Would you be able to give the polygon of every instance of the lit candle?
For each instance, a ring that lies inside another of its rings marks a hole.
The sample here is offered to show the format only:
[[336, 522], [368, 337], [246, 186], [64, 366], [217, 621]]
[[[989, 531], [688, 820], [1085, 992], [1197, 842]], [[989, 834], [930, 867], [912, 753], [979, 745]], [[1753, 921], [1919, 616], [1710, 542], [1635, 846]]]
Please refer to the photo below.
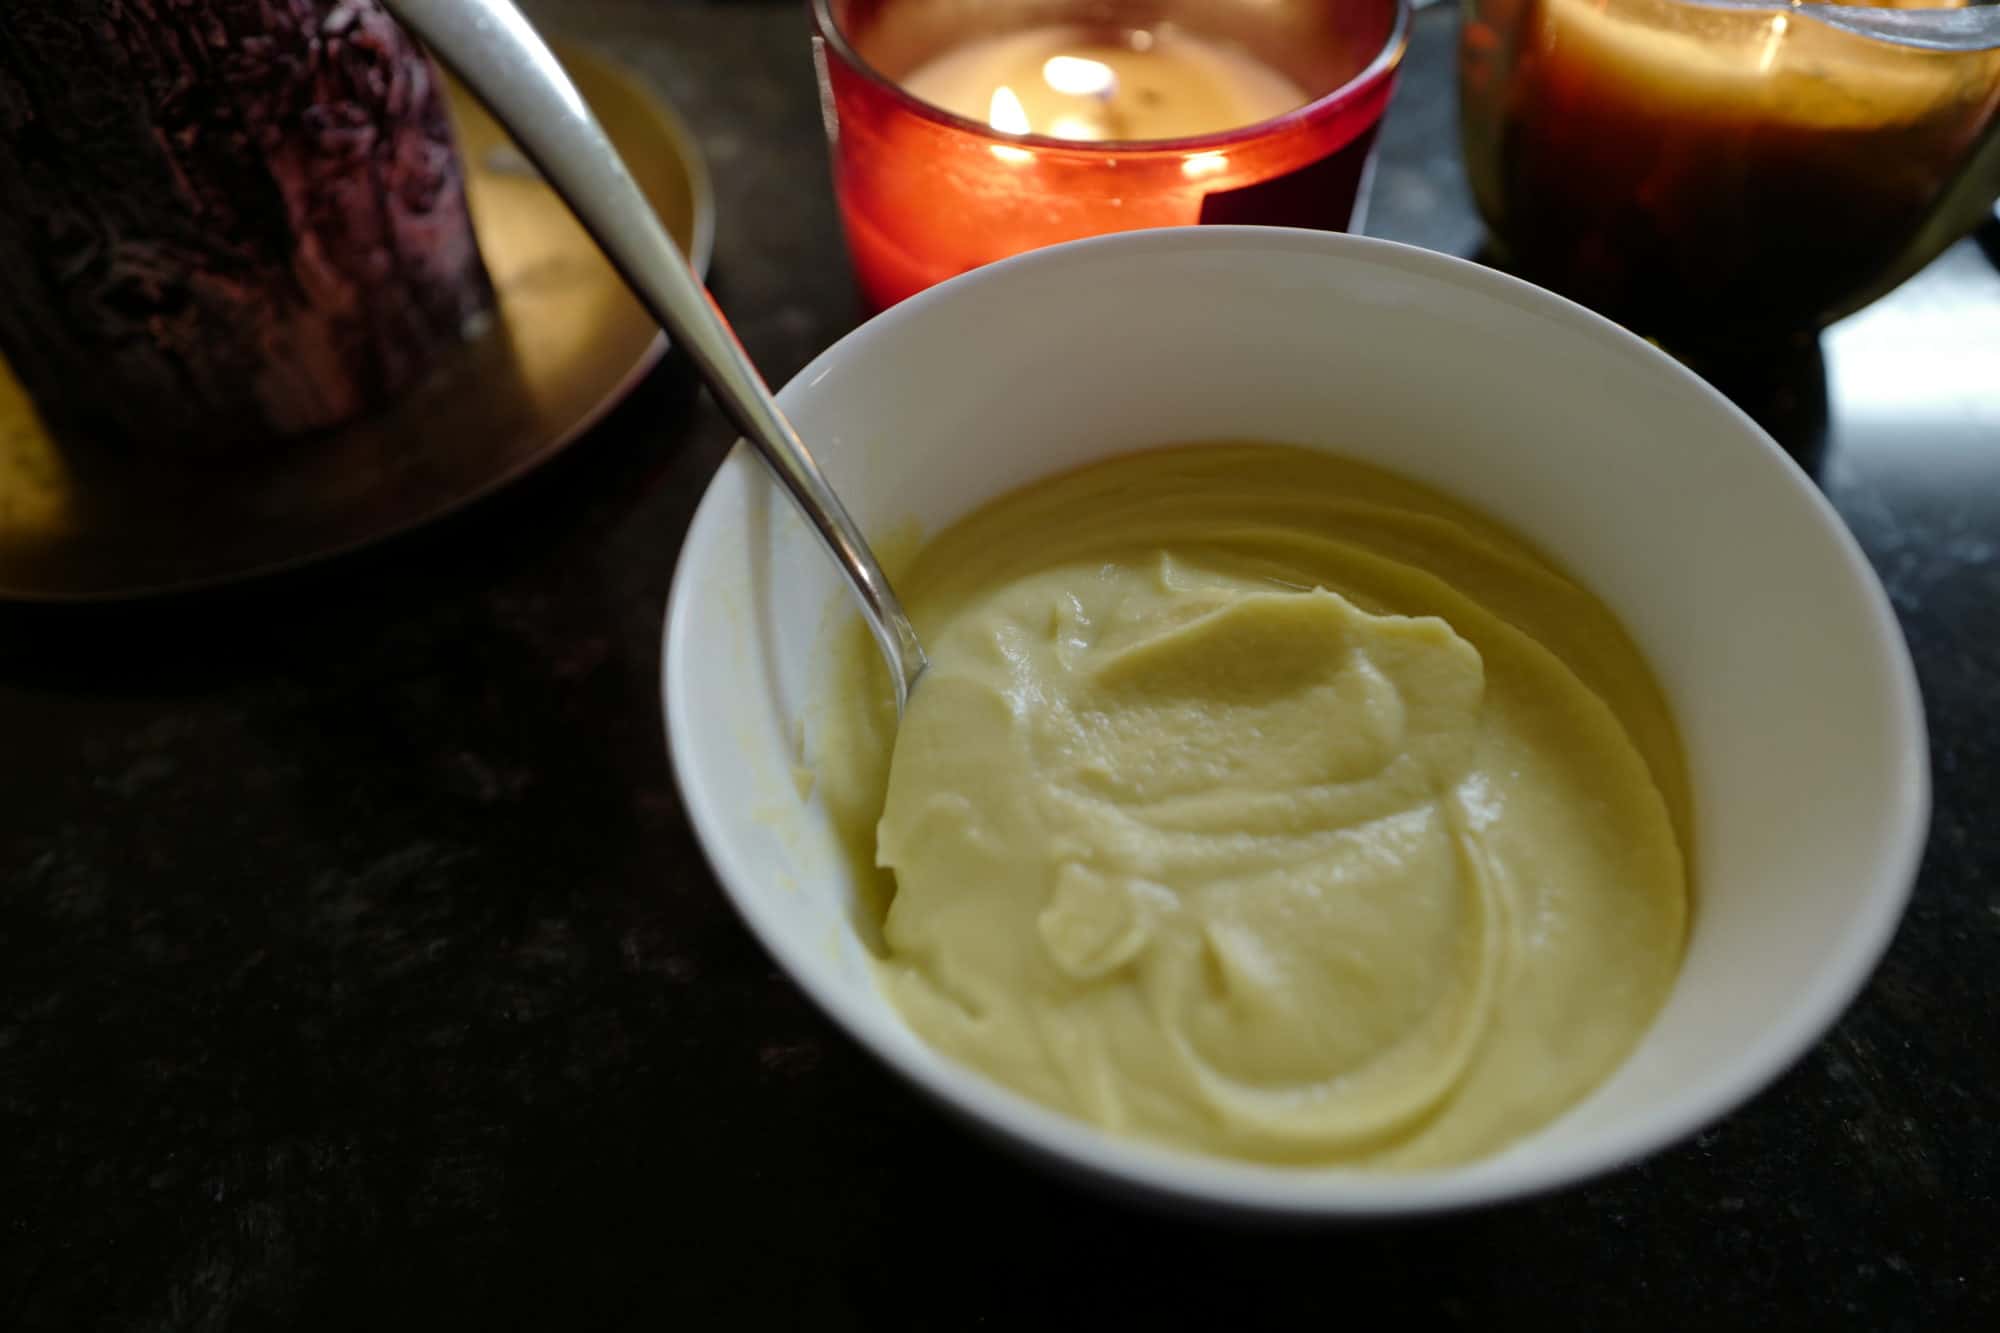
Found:
[[900, 81], [907, 91], [926, 102], [1008, 134], [1034, 134], [1079, 141], [1128, 141], [1188, 138], [1251, 125], [1300, 108], [1309, 100], [1304, 91], [1285, 75], [1243, 52], [1169, 28], [1126, 32], [1118, 42], [1094, 40], [1089, 29], [1051, 26], [971, 41], [922, 65]]
[[[1244, 222], [1343, 229], [1349, 225], [1403, 49], [1405, 0], [1333, 0], [1314, 6], [1270, 5], [1267, 0], [1162, 1], [1154, 27], [1139, 29], [1052, 23], [1048, 0], [985, 0], [975, 6], [920, 0], [815, 0], [815, 58], [822, 80], [838, 202], [858, 282], [868, 303], [878, 309], [964, 271], [1021, 251], [1106, 232], [1202, 222]], [[1228, 40], [1192, 26], [1202, 20], [1219, 22]], [[1091, 0], [1076, 0], [1079, 17], [1095, 12]], [[1009, 30], [1010, 5], [1023, 22]]]
[[1691, 355], [1754, 359], [1853, 310], [1971, 224], [1981, 152], [1997, 147], [1990, 128], [2000, 116], [2000, 52], [1931, 50], [1861, 37], [1810, 19], [1810, 8], [1772, 13], [1606, 0], [1545, 0], [1525, 10], [1509, 0], [1478, 0], [1467, 9], [1462, 89], [1467, 163], [1479, 204], [1511, 268]]

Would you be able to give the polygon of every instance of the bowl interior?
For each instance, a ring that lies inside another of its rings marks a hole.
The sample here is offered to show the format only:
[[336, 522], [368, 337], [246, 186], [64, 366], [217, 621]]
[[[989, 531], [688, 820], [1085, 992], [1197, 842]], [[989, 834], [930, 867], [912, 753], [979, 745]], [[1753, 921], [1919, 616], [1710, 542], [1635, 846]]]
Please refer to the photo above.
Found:
[[1928, 812], [1927, 768], [1915, 678], [1884, 595], [1844, 528], [1793, 465], [1725, 401], [1650, 347], [1560, 299], [1466, 263], [1382, 242], [1308, 232], [1202, 228], [1129, 234], [1044, 251], [969, 275], [892, 310], [833, 347], [786, 388], [781, 400], [866, 530], [936, 529], [985, 500], [1041, 476], [1134, 448], [1215, 439], [1262, 439], [1321, 448], [1395, 469], [1478, 505], [1537, 542], [1618, 612], [1659, 675], [1683, 733], [1695, 798], [1694, 914], [1684, 970], [1663, 1012], [1630, 1060], [1588, 1099], [1538, 1134], [1481, 1163], [1415, 1176], [1260, 1168], [1119, 1142], [1036, 1107], [931, 1054], [877, 993], [851, 914], [853, 889], [822, 811], [795, 784], [796, 726], [814, 704], [816, 654], [830, 616], [852, 613], [829, 563], [754, 458], [740, 447], [714, 479], [685, 545], [669, 611], [664, 683], [672, 757], [696, 831], [737, 909], [799, 984], [866, 1045], [950, 1106], [1022, 1145], [1116, 1184], [1218, 1206], [1324, 1214], [1422, 1210], [1549, 1188], [1653, 1149], [1729, 1109], [1779, 1072], [1836, 1018], [1880, 955], [1905, 901]]

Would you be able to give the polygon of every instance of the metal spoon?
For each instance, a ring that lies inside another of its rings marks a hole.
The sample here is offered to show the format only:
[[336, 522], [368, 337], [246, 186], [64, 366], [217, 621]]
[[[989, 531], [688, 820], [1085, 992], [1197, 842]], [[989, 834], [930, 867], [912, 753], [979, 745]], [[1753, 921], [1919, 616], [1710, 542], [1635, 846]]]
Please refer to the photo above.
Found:
[[469, 86], [568, 204], [641, 300], [695, 365], [717, 403], [758, 451], [813, 527], [845, 575], [891, 669], [899, 717], [927, 660], [912, 624], [866, 541], [780, 408], [722, 313], [699, 282], [640, 191], [604, 131], [547, 46], [510, 0], [383, 0], [384, 4]]

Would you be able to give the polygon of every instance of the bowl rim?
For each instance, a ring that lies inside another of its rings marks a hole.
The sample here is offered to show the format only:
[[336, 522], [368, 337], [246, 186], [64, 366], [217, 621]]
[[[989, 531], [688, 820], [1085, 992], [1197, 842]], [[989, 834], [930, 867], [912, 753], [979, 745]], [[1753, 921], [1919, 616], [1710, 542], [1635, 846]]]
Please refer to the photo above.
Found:
[[718, 539], [726, 523], [715, 482], [731, 466], [758, 466], [740, 440], [708, 483], [682, 544], [667, 602], [661, 654], [663, 717], [674, 779], [705, 859], [739, 917], [797, 987], [857, 1044], [943, 1106], [1045, 1157], [1124, 1191], [1214, 1211], [1305, 1220], [1361, 1219], [1434, 1214], [1531, 1197], [1585, 1181], [1676, 1144], [1739, 1107], [1786, 1072], [1828, 1031], [1858, 995], [1889, 945], [1909, 899], [1926, 841], [1930, 811], [1928, 740], [1916, 673], [1887, 594], [1854, 537], [1819, 490], [1771, 438], [1719, 392], [1652, 344], [1561, 296], [1466, 260], [1379, 238], [1282, 228], [1212, 225], [1127, 232], [1062, 244], [987, 265], [915, 295], [839, 338], [786, 385], [814, 384], [871, 341], [875, 333], [1029, 273], [1085, 267], [1114, 257], [1255, 249], [1337, 258], [1410, 271], [1610, 340], [1719, 409], [1760, 458], [1748, 466], [1778, 468], [1863, 593], [1870, 642], [1892, 684], [1886, 702], [1897, 752], [1884, 789], [1896, 794], [1883, 838], [1867, 871], [1873, 886], [1810, 987], [1731, 1059], [1642, 1114], [1608, 1128], [1579, 1151], [1555, 1146], [1531, 1156], [1497, 1155], [1429, 1172], [1391, 1173], [1352, 1167], [1279, 1166], [1209, 1156], [1116, 1136], [1034, 1102], [945, 1057], [920, 1058], [913, 1047], [878, 1037], [861, 1001], [816, 978], [809, 948], [782, 928], [777, 911], [736, 886], [755, 878], [732, 849], [723, 812], [691, 777], [692, 759], [686, 748], [696, 701], [678, 684], [697, 593], [689, 572], [694, 552]]

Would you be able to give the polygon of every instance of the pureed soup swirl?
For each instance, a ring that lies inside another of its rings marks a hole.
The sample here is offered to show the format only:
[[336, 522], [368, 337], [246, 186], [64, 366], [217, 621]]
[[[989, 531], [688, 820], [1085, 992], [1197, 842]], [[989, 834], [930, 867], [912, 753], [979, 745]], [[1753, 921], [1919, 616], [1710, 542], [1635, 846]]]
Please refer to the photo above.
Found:
[[[831, 813], [891, 879], [880, 921], [879, 983], [914, 1029], [938, 1049], [1028, 1096], [1114, 1131], [1203, 1152], [1273, 1162], [1418, 1168], [1472, 1160], [1538, 1128], [1592, 1090], [1633, 1047], [1671, 987], [1685, 938], [1687, 797], [1676, 732], [1650, 672], [1609, 610], [1521, 541], [1466, 507], [1381, 471], [1313, 452], [1259, 445], [1213, 445], [1120, 457], [1000, 498], [928, 543], [897, 580], [933, 661], [898, 730], [891, 713], [828, 709], [810, 748]], [[859, 629], [843, 648], [843, 689], [879, 670]]]

